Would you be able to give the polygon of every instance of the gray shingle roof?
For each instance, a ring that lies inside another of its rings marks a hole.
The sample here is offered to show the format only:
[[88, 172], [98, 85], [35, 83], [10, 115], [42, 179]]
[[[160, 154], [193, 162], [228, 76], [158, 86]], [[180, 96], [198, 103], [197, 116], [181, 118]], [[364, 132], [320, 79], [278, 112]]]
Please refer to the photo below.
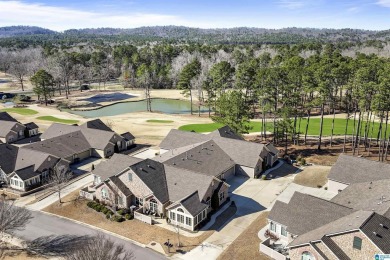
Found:
[[201, 212], [208, 207], [208, 205], [204, 203], [201, 202], [199, 198], [198, 192], [197, 191], [191, 194], [187, 197], [179, 201], [179, 202], [192, 216], [196, 216], [197, 215]]
[[40, 127], [33, 122], [29, 122], [31, 123], [24, 124], [28, 130], [37, 129]]
[[129, 132], [127, 132], [120, 135], [126, 140], [131, 141], [129, 140], [133, 140], [136, 138]]
[[60, 136], [74, 132], [79, 131], [81, 127], [77, 126], [70, 125], [55, 123], [54, 123], [41, 135], [41, 139], [48, 139]]
[[131, 191], [128, 188], [117, 176], [111, 176], [110, 178], [109, 176], [109, 181], [110, 181], [117, 187], [119, 191], [121, 191], [126, 197], [132, 195]]
[[0, 121], [0, 137], [5, 137], [15, 126], [19, 124], [18, 122], [6, 121]]
[[[363, 210], [374, 211], [380, 214], [385, 214], [390, 208], [390, 179], [385, 180], [370, 182], [358, 183], [350, 185], [331, 199], [332, 202], [352, 208], [356, 210]], [[384, 196], [384, 199], [379, 199]]]
[[17, 157], [19, 149], [18, 147], [13, 145], [7, 144], [0, 144], [0, 166], [5, 173], [9, 174], [14, 171], [16, 164]]
[[390, 219], [387, 218], [378, 214], [374, 213], [361, 228], [361, 230], [379, 249], [385, 254], [390, 254]]
[[95, 169], [92, 173], [100, 177], [103, 182], [105, 180], [112, 176], [116, 175], [123, 171], [130, 166], [139, 162], [142, 161], [141, 159], [125, 155], [115, 153], [111, 158], [110, 160], [103, 161], [95, 167]]
[[182, 131], [174, 129], [172, 129], [160, 144], [160, 148], [168, 150], [174, 149], [198, 143], [207, 141], [211, 139], [211, 137], [206, 135], [201, 134], [192, 132]]
[[229, 169], [235, 166], [235, 162], [214, 142], [216, 141], [210, 140], [183, 153], [164, 162], [164, 164], [180, 168], [205, 174], [206, 175], [217, 176]]
[[169, 196], [167, 184], [164, 167], [161, 163], [148, 159], [147, 159], [140, 162], [130, 166], [131, 169], [145, 184], [153, 193], [156, 198], [162, 203], [165, 203], [169, 201]]
[[66, 158], [72, 155], [80, 153], [85, 151], [91, 148], [91, 146], [84, 136], [80, 131], [76, 131], [78, 132], [73, 132], [68, 134], [56, 137], [39, 142], [30, 144], [23, 147], [23, 148], [28, 149], [39, 151], [44, 153], [53, 155], [60, 158]]
[[39, 174], [34, 171], [34, 165], [32, 165], [25, 168], [17, 170], [15, 172], [22, 180], [26, 180], [39, 175]]
[[329, 179], [348, 184], [358, 183], [370, 181], [375, 181], [379, 180], [390, 179], [390, 164], [373, 161], [367, 159], [350, 156], [341, 154], [335, 164], [331, 169], [328, 178]]
[[197, 172], [190, 171], [177, 168], [169, 165], [165, 165], [165, 171], [168, 188], [169, 193], [169, 197], [172, 202], [177, 201], [197, 191], [199, 195], [200, 200], [205, 199], [204, 197], [209, 187], [214, 179], [214, 177], [201, 174]]
[[228, 126], [224, 126], [208, 134], [209, 136], [216, 137], [230, 138], [231, 139], [243, 140], [245, 139], [241, 136], [237, 134]]
[[94, 119], [96, 120], [92, 120], [85, 123], [80, 126], [82, 128], [96, 129], [97, 130], [108, 131], [112, 132], [112, 129], [110, 128], [99, 119]]
[[361, 211], [361, 210], [352, 213], [320, 227], [316, 229], [310, 231], [304, 234], [300, 235], [291, 242], [287, 247], [292, 247], [299, 246], [304, 244], [308, 244], [310, 242], [316, 241], [320, 241], [324, 235], [329, 235], [338, 233], [342, 233], [354, 230], [358, 230], [366, 220], [374, 213], [369, 211]]
[[280, 201], [276, 201], [268, 217], [272, 221], [274, 221], [287, 227], [288, 232], [295, 235], [300, 235], [315, 229], [338, 219], [352, 213], [353, 209], [336, 204], [332, 202], [309, 195], [297, 192], [295, 192], [288, 204]]
[[0, 112], [0, 121], [5, 121], [18, 122], [18, 121], [6, 112]]

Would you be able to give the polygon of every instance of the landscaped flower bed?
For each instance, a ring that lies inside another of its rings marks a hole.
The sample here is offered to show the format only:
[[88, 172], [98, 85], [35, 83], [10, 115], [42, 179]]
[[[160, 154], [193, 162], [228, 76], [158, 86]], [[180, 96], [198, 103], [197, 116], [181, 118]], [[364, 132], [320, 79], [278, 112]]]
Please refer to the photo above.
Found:
[[126, 213], [126, 210], [122, 209], [121, 209], [116, 212], [118, 214], [116, 214], [110, 209], [103, 205], [99, 203], [94, 201], [91, 201], [87, 203], [87, 205], [88, 207], [93, 209], [98, 212], [100, 212], [106, 215], [106, 218], [116, 222], [122, 222], [126, 220], [130, 220], [134, 218], [133, 214], [129, 213]]

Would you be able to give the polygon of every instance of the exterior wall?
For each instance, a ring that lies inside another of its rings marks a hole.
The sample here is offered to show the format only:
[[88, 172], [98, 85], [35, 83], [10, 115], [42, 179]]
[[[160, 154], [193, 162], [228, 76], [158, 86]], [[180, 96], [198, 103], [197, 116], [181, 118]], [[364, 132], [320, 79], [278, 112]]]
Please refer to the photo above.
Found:
[[[188, 230], [194, 231], [196, 228], [196, 226], [207, 218], [207, 211], [205, 210], [198, 215], [202, 216], [200, 218], [200, 220], [196, 225], [194, 219], [197, 216], [192, 216], [186, 209], [179, 204], [177, 207], [173, 208], [168, 211], [168, 215], [172, 225], [177, 225]], [[177, 221], [177, 218], [178, 214], [183, 216], [184, 218], [184, 223]], [[190, 218], [191, 222], [191, 225], [187, 225], [186, 223]], [[172, 216], [172, 213], [174, 213], [175, 217], [173, 220]], [[179, 211], [180, 209], [184, 211], [184, 212]]]
[[238, 165], [236, 165], [236, 175], [246, 176], [247, 177], [254, 178], [254, 169], [249, 167]]
[[105, 155], [103, 150], [96, 149], [92, 149], [92, 156], [95, 157], [100, 158], [104, 158], [105, 156]]
[[327, 184], [328, 188], [328, 191], [335, 192], [333, 193], [338, 193], [339, 191], [340, 190], [344, 190], [347, 186], [348, 188], [348, 185], [343, 183], [342, 183], [332, 180], [329, 179]]
[[105, 147], [104, 152], [104, 157], [106, 158], [112, 156], [115, 152], [115, 146], [111, 144], [109, 144]]
[[[117, 189], [115, 189], [115, 187], [113, 183], [110, 183], [111, 186], [112, 184], [114, 189], [117, 194], [117, 195], [114, 193], [112, 189], [111, 189], [104, 183], [96, 189], [95, 196], [98, 200], [106, 203], [110, 205], [112, 205], [114, 201], [114, 199], [118, 199], [118, 197], [119, 195], [122, 199], [122, 203], [119, 203], [117, 200], [117, 206], [120, 208], [129, 208], [131, 204], [131, 196], [127, 197], [121, 192]], [[109, 198], [107, 199], [102, 197], [102, 189], [105, 188], [109, 195]]]
[[232, 178], [233, 176], [234, 178], [235, 172], [235, 166], [234, 166], [228, 170], [221, 175], [221, 179], [225, 179], [228, 180]]
[[24, 191], [25, 189], [25, 184], [17, 175], [13, 175], [15, 176], [11, 177], [10, 181], [9, 181], [11, 189], [12, 188], [18, 190]]
[[[138, 197], [143, 198], [152, 194], [152, 192], [142, 181], [139, 177], [130, 170], [128, 170], [119, 176], [119, 178], [130, 190], [135, 197]], [[131, 182], [129, 179], [129, 174], [131, 174]]]
[[[219, 201], [219, 205], [221, 205], [226, 201], [229, 196], [228, 194], [229, 188], [228, 186], [224, 185], [223, 184], [219, 192], [219, 196], [220, 200]], [[220, 195], [221, 193], [225, 194], [223, 195], [223, 199], [221, 199]]]
[[18, 140], [17, 133], [16, 133], [12, 131], [10, 132], [6, 135], [5, 140], [6, 143], [10, 143], [14, 142]]
[[293, 248], [289, 250], [289, 255], [291, 260], [300, 260], [302, 259], [302, 255], [304, 252], [308, 252], [312, 254], [315, 258], [317, 260], [322, 260], [323, 258], [309, 245], [305, 246], [304, 246], [297, 248]]
[[[357, 260], [373, 259], [376, 253], [382, 253], [366, 236], [359, 231], [356, 232], [350, 233], [329, 237], [352, 259]], [[362, 240], [362, 246], [361, 250], [353, 248], [353, 240], [355, 236], [361, 238]]]
[[270, 240], [269, 238], [266, 240], [259, 244], [261, 245], [260, 246], [259, 248], [260, 252], [261, 252], [269, 256], [273, 259], [278, 260], [285, 260], [286, 258], [287, 257], [274, 250], [268, 246], [270, 244]]
[[91, 157], [91, 152], [88, 148], [88, 150], [81, 153], [77, 154], [73, 156], [75, 158], [73, 159], [79, 158], [80, 161], [84, 160], [90, 157]]
[[160, 155], [161, 155], [169, 151], [170, 150], [160, 148], [160, 152], [159, 150]]
[[[279, 243], [281, 243], [286, 246], [287, 245], [293, 240], [292, 236], [293, 235], [288, 232], [287, 231], [287, 236], [282, 235], [281, 229], [282, 231], [282, 225], [276, 222], [272, 221], [269, 221], [268, 226], [268, 230], [269, 228], [270, 232], [274, 233], [280, 239], [276, 242]], [[275, 231], [271, 230], [271, 222], [275, 225]]]
[[38, 129], [32, 129], [30, 130], [29, 131], [29, 136], [33, 136], [38, 135], [39, 131]]

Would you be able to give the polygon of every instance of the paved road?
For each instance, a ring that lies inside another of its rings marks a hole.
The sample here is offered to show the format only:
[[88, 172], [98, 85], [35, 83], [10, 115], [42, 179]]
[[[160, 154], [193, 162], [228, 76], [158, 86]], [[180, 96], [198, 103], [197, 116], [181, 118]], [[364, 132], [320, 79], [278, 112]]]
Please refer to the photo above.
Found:
[[[89, 235], [95, 235], [98, 231], [83, 225], [75, 223], [71, 221], [57, 217], [49, 215], [36, 211], [32, 211], [33, 219], [27, 225], [25, 229], [21, 231], [17, 231], [15, 235], [23, 240], [30, 241], [43, 236], [58, 235], [74, 235], [78, 236]], [[149, 249], [138, 246], [132, 243], [122, 239], [115, 236], [110, 235], [106, 234], [111, 240], [119, 244], [119, 243], [124, 245], [126, 249], [133, 252], [136, 259], [145, 259], [149, 260], [158, 259], [165, 259], [165, 257]]]

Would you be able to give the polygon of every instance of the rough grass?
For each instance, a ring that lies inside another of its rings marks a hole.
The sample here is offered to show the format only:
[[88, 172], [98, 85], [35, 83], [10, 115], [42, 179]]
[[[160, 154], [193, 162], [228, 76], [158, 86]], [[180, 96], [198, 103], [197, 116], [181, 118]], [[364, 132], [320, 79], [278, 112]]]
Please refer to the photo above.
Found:
[[298, 173], [294, 179], [294, 183], [305, 186], [314, 188], [323, 187], [327, 182], [327, 177], [330, 171], [331, 166], [309, 166], [304, 168], [302, 172]]
[[1, 109], [0, 111], [3, 112], [15, 113], [21, 115], [34, 115], [38, 114], [38, 112], [34, 110], [26, 108], [4, 108], [6, 109]]
[[80, 122], [77, 120], [66, 119], [62, 119], [51, 116], [40, 116], [42, 117], [37, 117], [37, 119], [41, 120], [54, 122], [58, 123], [69, 124], [76, 124]]
[[[126, 221], [119, 223], [107, 220], [104, 214], [96, 212], [92, 209], [87, 207], [87, 201], [82, 199], [78, 199], [79, 190], [77, 190], [68, 195], [63, 198], [64, 203], [60, 205], [58, 203], [54, 203], [42, 210], [50, 213], [62, 216], [82, 222], [101, 228], [136, 241], [144, 244], [148, 244], [151, 242], [156, 242], [162, 245], [167, 241], [168, 237], [174, 246], [169, 252], [173, 252], [177, 249], [176, 246], [178, 242], [177, 237], [177, 233], [157, 226], [153, 226], [134, 219], [135, 220]], [[210, 230], [202, 233], [202, 234], [196, 237], [187, 237], [183, 235], [180, 235], [180, 241], [182, 245], [181, 250], [188, 251], [199, 245], [215, 231]], [[161, 221], [166, 221], [165, 219], [161, 219]], [[162, 247], [166, 250], [165, 246]]]
[[175, 121], [171, 120], [162, 120], [154, 119], [150, 119], [145, 122], [152, 123], [172, 123]]
[[[223, 126], [222, 124], [216, 123], [210, 123], [206, 124], [190, 124], [179, 127], [179, 130], [188, 131], [193, 131], [201, 133], [207, 132], [211, 132]], [[315, 136], [319, 135], [320, 129], [320, 118], [312, 118], [309, 120], [308, 135]], [[333, 135], [344, 135], [347, 121], [348, 120], [344, 119], [336, 118], [334, 124], [334, 128]], [[332, 122], [333, 118], [324, 118], [323, 127], [323, 136], [331, 136]], [[261, 122], [253, 122], [253, 121], [249, 123], [252, 128], [249, 132], [259, 132], [263, 130]], [[304, 134], [306, 129], [307, 119], [303, 118], [300, 124], [301, 125], [299, 130], [299, 124], [298, 120], [296, 128], [299, 133]], [[354, 132], [354, 124], [353, 119], [350, 119], [348, 123], [348, 129], [347, 134], [351, 136]], [[374, 123], [374, 128], [372, 134], [374, 139], [378, 135], [380, 123]], [[273, 132], [273, 122], [267, 122], [266, 127], [266, 131]], [[363, 136], [366, 125], [364, 121], [360, 132]], [[371, 136], [372, 123], [369, 123], [369, 129], [370, 131], [369, 136]], [[387, 136], [390, 136], [390, 127], [387, 132]], [[354, 121], [357, 129], [358, 120]], [[384, 134], [385, 126], [383, 126], [383, 136]], [[357, 130], [355, 128], [355, 133]]]
[[258, 232], [267, 224], [267, 217], [270, 212], [264, 212], [259, 215], [257, 219], [239, 235], [218, 258], [218, 260], [252, 259], [266, 260], [271, 259], [267, 256], [259, 252], [259, 245], [261, 241], [258, 236]]

